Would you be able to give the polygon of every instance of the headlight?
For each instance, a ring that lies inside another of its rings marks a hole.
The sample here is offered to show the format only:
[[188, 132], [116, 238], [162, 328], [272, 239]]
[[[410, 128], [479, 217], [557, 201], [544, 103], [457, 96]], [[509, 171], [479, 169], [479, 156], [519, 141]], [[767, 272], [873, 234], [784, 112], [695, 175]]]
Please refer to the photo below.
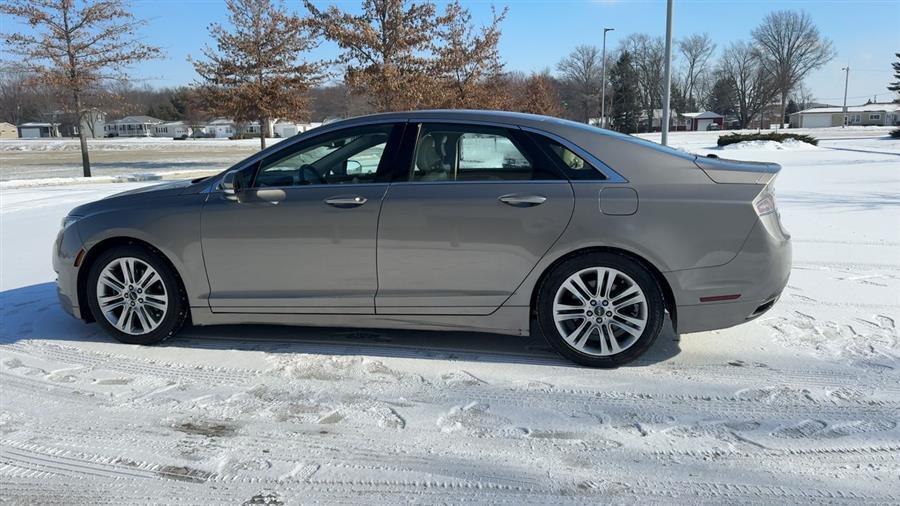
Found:
[[81, 219], [81, 217], [79, 216], [71, 215], [67, 215], [62, 219], [61, 224], [61, 228], [65, 228]]

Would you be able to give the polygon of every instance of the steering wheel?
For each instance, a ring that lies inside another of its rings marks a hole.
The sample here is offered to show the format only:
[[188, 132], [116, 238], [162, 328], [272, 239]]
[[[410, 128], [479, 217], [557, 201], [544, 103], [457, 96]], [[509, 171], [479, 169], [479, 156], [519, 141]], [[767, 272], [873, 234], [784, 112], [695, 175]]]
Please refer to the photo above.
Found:
[[[308, 182], [315, 181], [321, 184], [327, 184], [327, 180], [311, 165], [305, 164], [300, 167], [300, 173], [302, 178], [304, 182]], [[307, 174], [314, 176], [311, 179]]]

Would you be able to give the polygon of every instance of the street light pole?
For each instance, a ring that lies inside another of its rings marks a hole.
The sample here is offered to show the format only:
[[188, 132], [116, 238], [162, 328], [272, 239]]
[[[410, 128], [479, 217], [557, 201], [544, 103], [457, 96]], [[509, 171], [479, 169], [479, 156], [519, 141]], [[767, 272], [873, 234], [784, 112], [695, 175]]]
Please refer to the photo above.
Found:
[[607, 32], [615, 30], [613, 28], [604, 28], [603, 33], [602, 66], [602, 75], [601, 82], [602, 86], [601, 99], [601, 127], [606, 129], [605, 100], [606, 78], [606, 38]]
[[[672, 35], [673, 0], [667, 0], [666, 38], [665, 49], [664, 92], [663, 109], [661, 121], [661, 145], [667, 145], [670, 116], [671, 80], [671, 69]], [[652, 131], [652, 118], [650, 118], [650, 125]]]
[[849, 72], [850, 68], [848, 64], [848, 66], [842, 69], [845, 73], [845, 86], [842, 111], [843, 113], [843, 121], [842, 128], [846, 127], [848, 122], [847, 105], [847, 96], [849, 77]]

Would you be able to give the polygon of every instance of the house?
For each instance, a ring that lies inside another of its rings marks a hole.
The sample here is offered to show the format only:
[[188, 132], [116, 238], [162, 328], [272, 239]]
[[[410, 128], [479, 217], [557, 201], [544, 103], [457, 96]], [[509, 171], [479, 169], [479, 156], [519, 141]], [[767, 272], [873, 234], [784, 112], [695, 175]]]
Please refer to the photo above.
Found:
[[58, 123], [40, 122], [29, 122], [18, 125], [18, 138], [36, 138], [59, 137], [59, 127]]
[[179, 138], [192, 136], [193, 132], [193, 126], [182, 121], [174, 121], [172, 122], [167, 122], [158, 124], [154, 126], [154, 135], [158, 137], [164, 137]]
[[207, 125], [202, 129], [207, 136], [217, 138], [228, 138], [234, 135], [237, 131], [237, 129], [234, 121], [226, 118], [218, 118], [207, 123]]
[[696, 131], [719, 130], [724, 129], [724, 116], [710, 111], [686, 113], [680, 115], [684, 118], [685, 124], [685, 129], [689, 131]]
[[[99, 138], [106, 135], [105, 122], [106, 118], [106, 114], [102, 111], [96, 108], [92, 108], [85, 111], [82, 115], [80, 127], [85, 134], [87, 138]], [[77, 129], [72, 129], [75, 130], [74, 135], [77, 135]]]
[[16, 126], [10, 123], [4, 122], [0, 122], [0, 139], [14, 139], [18, 137], [18, 132]]
[[105, 137], [146, 137], [155, 135], [155, 127], [164, 121], [148, 116], [138, 115], [140, 116], [128, 116], [118, 120], [111, 121], [104, 126]]
[[848, 106], [845, 114], [841, 107], [823, 107], [807, 109], [790, 114], [790, 128], [817, 128], [841, 126], [845, 124], [845, 115], [847, 125], [873, 126], [891, 126], [900, 124], [900, 104], [894, 103], [873, 103], [857, 106]]
[[[661, 131], [661, 122], [663, 114], [662, 109], [654, 109], [653, 112], [652, 122], [650, 127], [648, 130], [648, 117], [646, 111], [642, 111], [638, 120], [639, 130], [644, 131]], [[669, 128], [671, 131], [684, 130], [685, 127], [679, 115], [675, 110], [671, 109], [670, 114]]]

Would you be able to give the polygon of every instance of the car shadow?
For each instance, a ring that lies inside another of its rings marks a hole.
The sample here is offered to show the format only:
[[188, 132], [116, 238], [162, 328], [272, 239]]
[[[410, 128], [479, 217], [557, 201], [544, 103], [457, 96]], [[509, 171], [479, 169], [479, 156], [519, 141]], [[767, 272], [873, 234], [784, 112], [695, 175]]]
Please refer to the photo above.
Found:
[[[540, 335], [516, 336], [474, 332], [344, 328], [336, 327], [299, 327], [268, 325], [224, 325], [186, 328], [178, 336], [160, 345], [169, 348], [182, 348], [332, 355], [385, 357], [501, 363], [515, 363], [569, 367], [580, 367], [555, 353]], [[0, 345], [29, 340], [48, 340], [78, 342], [116, 342], [96, 324], [86, 324], [66, 314], [58, 305], [55, 283], [43, 283], [0, 292]], [[667, 318], [662, 332], [649, 351], [626, 367], [640, 367], [666, 361], [680, 353], [679, 338]]]

